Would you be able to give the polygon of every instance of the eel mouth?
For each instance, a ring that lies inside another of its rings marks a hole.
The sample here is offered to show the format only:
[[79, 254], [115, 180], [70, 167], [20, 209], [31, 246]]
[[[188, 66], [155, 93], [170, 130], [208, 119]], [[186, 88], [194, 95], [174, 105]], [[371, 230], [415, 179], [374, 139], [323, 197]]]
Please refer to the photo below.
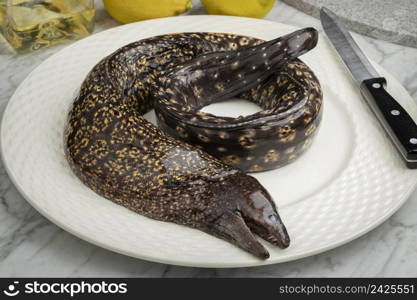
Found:
[[267, 259], [271, 256], [268, 251], [257, 239], [246, 224], [244, 220], [241, 216], [237, 214], [232, 213], [230, 214], [226, 214], [221, 216], [214, 225], [214, 226], [209, 229], [208, 233], [218, 237], [225, 240], [246, 251], [261, 259]]
[[285, 226], [280, 219], [279, 215], [275, 215], [279, 217], [278, 218], [274, 216], [270, 218], [276, 218], [278, 219], [275, 225], [271, 225], [259, 224], [255, 222], [251, 219], [244, 218], [246, 224], [250, 229], [253, 233], [272, 244], [277, 246], [282, 249], [288, 248], [290, 244], [290, 239], [287, 231]]
[[266, 259], [270, 257], [268, 250], [259, 241], [256, 236], [256, 235], [268, 242], [282, 249], [287, 248], [290, 244], [290, 239], [285, 227], [281, 221], [274, 221], [274, 224], [265, 224], [265, 222], [257, 222], [251, 217], [243, 217], [240, 212], [223, 214], [210, 229], [209, 233], [225, 240], [248, 252], [261, 259]]

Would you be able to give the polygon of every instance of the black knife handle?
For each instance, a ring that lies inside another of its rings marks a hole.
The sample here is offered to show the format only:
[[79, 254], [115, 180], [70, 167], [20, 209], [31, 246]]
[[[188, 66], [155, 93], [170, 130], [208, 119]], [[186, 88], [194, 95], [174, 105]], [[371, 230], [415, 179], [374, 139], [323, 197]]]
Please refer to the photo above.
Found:
[[374, 112], [396, 147], [402, 155], [408, 168], [417, 168], [417, 125], [406, 111], [385, 89], [386, 81], [384, 77], [364, 80], [361, 85], [361, 93], [371, 107]]

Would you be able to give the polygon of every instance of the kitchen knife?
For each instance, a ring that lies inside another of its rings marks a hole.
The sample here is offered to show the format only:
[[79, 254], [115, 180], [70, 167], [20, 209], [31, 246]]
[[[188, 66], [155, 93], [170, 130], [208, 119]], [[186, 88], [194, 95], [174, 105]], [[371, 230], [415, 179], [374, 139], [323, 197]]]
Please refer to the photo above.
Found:
[[358, 84], [362, 95], [391, 139], [404, 160], [408, 168], [413, 169], [417, 168], [417, 125], [403, 107], [386, 91], [385, 87], [387, 83], [385, 78], [378, 75], [377, 71], [374, 69], [364, 54], [335, 14], [328, 9], [323, 7], [320, 12], [320, 19], [325, 32], [336, 50], [354, 77]]

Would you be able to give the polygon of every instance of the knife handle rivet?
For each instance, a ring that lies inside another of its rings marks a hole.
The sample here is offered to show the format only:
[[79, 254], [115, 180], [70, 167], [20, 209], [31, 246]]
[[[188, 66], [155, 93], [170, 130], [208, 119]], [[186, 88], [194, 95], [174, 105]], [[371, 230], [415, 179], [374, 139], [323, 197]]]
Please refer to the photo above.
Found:
[[373, 83], [372, 86], [373, 88], [377, 88], [376, 89], [381, 87], [381, 84], [379, 83]]
[[396, 116], [400, 115], [400, 111], [396, 110], [391, 110], [391, 114], [395, 116]]
[[408, 141], [410, 141], [410, 143], [415, 145], [416, 143], [417, 145], [417, 138], [412, 138]]

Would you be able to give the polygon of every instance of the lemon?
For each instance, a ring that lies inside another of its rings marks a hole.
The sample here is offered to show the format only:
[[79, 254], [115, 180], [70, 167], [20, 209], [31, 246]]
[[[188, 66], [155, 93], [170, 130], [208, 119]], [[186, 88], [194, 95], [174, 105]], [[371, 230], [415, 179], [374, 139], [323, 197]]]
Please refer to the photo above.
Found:
[[209, 14], [224, 15], [231, 15], [247, 17], [259, 18], [263, 18], [272, 8], [274, 4], [275, 0], [201, 0], [206, 10]]
[[104, 5], [108, 13], [115, 19], [123, 23], [130, 23], [142, 20], [174, 16], [184, 13], [192, 7], [192, 0], [103, 0]]

